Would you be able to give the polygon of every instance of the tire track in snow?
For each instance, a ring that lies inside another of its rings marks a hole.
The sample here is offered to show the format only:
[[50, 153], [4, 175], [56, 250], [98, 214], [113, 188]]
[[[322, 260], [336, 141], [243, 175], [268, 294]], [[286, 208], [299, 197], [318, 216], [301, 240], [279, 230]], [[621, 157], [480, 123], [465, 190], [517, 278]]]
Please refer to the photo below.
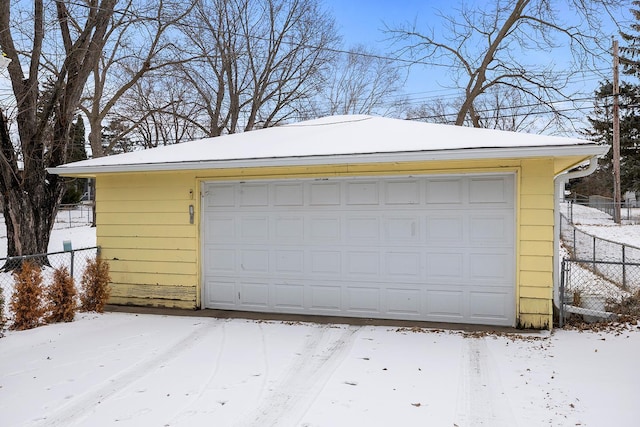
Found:
[[274, 387], [264, 393], [263, 398], [256, 408], [243, 419], [237, 426], [258, 426], [295, 425], [306, 412], [326, 383], [348, 353], [354, 341], [354, 336], [362, 328], [358, 326], [350, 326], [343, 328], [324, 326], [316, 333], [312, 334], [306, 341], [302, 349], [299, 359], [291, 365]]
[[74, 398], [51, 413], [47, 414], [46, 418], [34, 421], [31, 425], [52, 427], [59, 426], [68, 426], [80, 423], [90, 416], [96, 406], [113, 396], [127, 386], [142, 378], [163, 364], [177, 357], [200, 341], [201, 337], [213, 331], [220, 325], [220, 321], [213, 322], [201, 322], [197, 328], [184, 338], [161, 352], [146, 359], [106, 379], [86, 392]]
[[173, 425], [182, 419], [197, 413], [197, 409], [192, 409], [202, 397], [205, 391], [214, 381], [220, 371], [222, 355], [227, 340], [226, 323], [230, 320], [227, 319], [221, 322], [222, 336], [218, 345], [217, 346], [217, 353], [214, 365], [210, 371], [206, 380], [201, 384], [196, 393], [192, 395], [188, 401], [178, 409], [166, 424], [167, 425]]
[[484, 338], [467, 338], [461, 361], [461, 377], [454, 425], [461, 427], [474, 426], [509, 427], [518, 425], [510, 407], [500, 380], [499, 374]]

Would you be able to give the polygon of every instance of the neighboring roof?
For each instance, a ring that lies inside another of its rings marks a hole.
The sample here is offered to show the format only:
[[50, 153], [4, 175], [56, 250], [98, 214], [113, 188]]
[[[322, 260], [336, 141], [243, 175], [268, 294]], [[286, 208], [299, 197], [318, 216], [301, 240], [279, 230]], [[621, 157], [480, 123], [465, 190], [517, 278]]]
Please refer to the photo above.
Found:
[[292, 124], [213, 138], [208, 138], [167, 146], [76, 162], [48, 169], [50, 173], [66, 175], [123, 172], [269, 166], [438, 160], [449, 160], [583, 155], [589, 157], [603, 155], [609, 148], [586, 140], [455, 126], [360, 115], [348, 116], [334, 116]]

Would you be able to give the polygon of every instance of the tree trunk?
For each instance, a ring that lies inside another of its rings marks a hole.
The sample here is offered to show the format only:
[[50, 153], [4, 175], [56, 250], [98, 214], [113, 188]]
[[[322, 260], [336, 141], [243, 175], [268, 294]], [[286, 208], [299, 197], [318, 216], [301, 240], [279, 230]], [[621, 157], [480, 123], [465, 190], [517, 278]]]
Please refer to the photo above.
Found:
[[[5, 166], [0, 170], [3, 176], [0, 180], [0, 189], [3, 199], [2, 207], [7, 231], [7, 252], [9, 257], [47, 253], [50, 235], [58, 208], [58, 204], [63, 192], [62, 180], [57, 176], [50, 175], [43, 169], [35, 176], [26, 176], [19, 166], [11, 145], [6, 119], [4, 113], [0, 111], [0, 145]], [[12, 269], [20, 265], [21, 261], [8, 261], [2, 268], [3, 272]], [[41, 264], [48, 264], [47, 257], [35, 261]]]

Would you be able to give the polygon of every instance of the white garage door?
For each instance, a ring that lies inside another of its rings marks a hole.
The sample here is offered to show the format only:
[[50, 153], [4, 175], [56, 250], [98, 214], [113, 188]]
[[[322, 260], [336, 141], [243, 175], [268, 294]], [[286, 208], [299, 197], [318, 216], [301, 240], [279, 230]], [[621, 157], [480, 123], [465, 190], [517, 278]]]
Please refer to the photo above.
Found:
[[203, 231], [204, 307], [218, 309], [490, 324], [513, 325], [515, 321], [514, 175], [483, 175], [349, 178], [206, 183], [203, 187]]

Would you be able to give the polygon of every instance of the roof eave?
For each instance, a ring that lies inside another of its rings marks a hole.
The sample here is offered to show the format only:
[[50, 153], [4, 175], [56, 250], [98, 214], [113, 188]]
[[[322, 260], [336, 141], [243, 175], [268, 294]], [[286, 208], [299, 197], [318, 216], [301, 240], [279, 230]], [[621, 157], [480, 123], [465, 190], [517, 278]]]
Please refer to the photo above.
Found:
[[153, 163], [82, 166], [65, 165], [46, 169], [49, 173], [61, 175], [83, 175], [92, 176], [105, 173], [169, 171], [208, 169], [222, 169], [256, 167], [303, 166], [334, 164], [411, 162], [424, 161], [471, 160], [547, 157], [582, 156], [586, 158], [605, 155], [608, 151], [610, 146], [593, 144], [585, 145], [577, 145], [533, 147], [484, 148], [426, 151], [329, 155], [311, 156], [258, 158], [194, 161]]

